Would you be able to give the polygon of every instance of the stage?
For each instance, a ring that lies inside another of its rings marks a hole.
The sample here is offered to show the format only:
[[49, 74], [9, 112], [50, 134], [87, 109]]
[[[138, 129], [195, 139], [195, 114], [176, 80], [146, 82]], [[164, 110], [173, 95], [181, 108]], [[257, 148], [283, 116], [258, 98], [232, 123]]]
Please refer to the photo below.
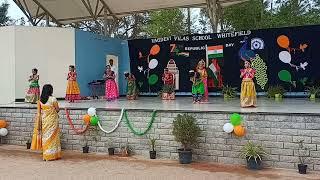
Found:
[[[84, 100], [74, 103], [69, 103], [65, 101], [59, 101], [60, 108], [77, 109], [86, 109], [90, 107], [94, 107], [101, 110], [119, 110], [123, 108], [130, 110], [137, 110], [141, 111], [148, 110], [172, 111], [183, 112], [224, 112], [229, 113], [229, 112], [252, 113], [262, 113], [271, 114], [275, 113], [286, 114], [320, 114], [320, 100], [311, 101], [307, 98], [285, 98], [280, 101], [275, 101], [274, 99], [270, 99], [263, 97], [258, 97], [258, 107], [254, 108], [241, 108], [240, 105], [239, 98], [235, 98], [230, 100], [225, 100], [220, 97], [211, 97], [207, 103], [197, 104], [192, 104], [192, 97], [177, 97], [176, 100], [168, 101], [164, 101], [157, 97], [141, 97], [137, 100], [132, 101], [128, 101], [124, 96], [118, 100], [110, 102], [102, 99], [96, 100]], [[16, 102], [11, 104], [1, 105], [1, 107], [24, 108], [34, 108], [37, 106], [32, 104], [20, 103]]]

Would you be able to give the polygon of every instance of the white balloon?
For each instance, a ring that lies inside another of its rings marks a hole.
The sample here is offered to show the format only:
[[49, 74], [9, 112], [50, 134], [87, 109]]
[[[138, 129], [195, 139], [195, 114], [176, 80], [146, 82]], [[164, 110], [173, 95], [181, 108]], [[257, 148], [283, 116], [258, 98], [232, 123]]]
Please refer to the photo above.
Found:
[[232, 132], [234, 128], [232, 124], [231, 123], [228, 123], [224, 124], [223, 128], [224, 132], [229, 133], [231, 133]]
[[1, 128], [0, 131], [0, 136], [6, 136], [8, 134], [8, 130], [5, 128]]
[[152, 69], [156, 68], [158, 64], [158, 61], [156, 59], [152, 59], [149, 63], [149, 68]]
[[96, 114], [96, 108], [92, 107], [90, 107], [87, 112], [89, 116], [95, 116]]
[[291, 54], [287, 51], [281, 51], [279, 54], [279, 58], [282, 62], [286, 63], [290, 63], [291, 61]]

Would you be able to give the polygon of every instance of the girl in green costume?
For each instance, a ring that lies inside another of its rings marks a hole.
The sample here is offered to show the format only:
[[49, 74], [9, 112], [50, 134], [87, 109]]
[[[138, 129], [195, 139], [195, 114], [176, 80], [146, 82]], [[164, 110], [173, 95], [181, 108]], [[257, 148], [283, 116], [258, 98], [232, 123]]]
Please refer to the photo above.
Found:
[[193, 82], [192, 87], [192, 93], [193, 99], [193, 103], [200, 103], [205, 91], [204, 84], [201, 78], [199, 73], [195, 71], [194, 76], [191, 80]]

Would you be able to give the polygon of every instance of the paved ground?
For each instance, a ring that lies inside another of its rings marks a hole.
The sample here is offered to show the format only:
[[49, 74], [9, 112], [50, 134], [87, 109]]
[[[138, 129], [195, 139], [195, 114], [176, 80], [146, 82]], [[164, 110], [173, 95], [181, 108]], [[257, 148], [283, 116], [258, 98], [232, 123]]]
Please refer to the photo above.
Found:
[[175, 161], [153, 160], [141, 159], [144, 157], [132, 157], [128, 158], [114, 157], [110, 157], [105, 154], [83, 154], [79, 152], [69, 151], [64, 151], [64, 155], [62, 160], [47, 162], [41, 161], [41, 154], [38, 152], [33, 152], [28, 150], [24, 150], [25, 147], [17, 146], [0, 145], [0, 180], [33, 180], [37, 179], [42, 180], [54, 180], [58, 179], [63, 180], [67, 179], [82, 180], [91, 180], [95, 179], [108, 180], [181, 180], [234, 180], [239, 179], [243, 180], [281, 179], [286, 180], [309, 179], [320, 179], [320, 175], [313, 171], [307, 175], [299, 175], [295, 170], [272, 169], [267, 169], [260, 171], [249, 171], [243, 167], [217, 164], [193, 163], [190, 165], [180, 165]]
[[[311, 101], [307, 98], [285, 98], [281, 101], [275, 101], [274, 99], [270, 99], [262, 97], [259, 97], [257, 101], [259, 107], [255, 108], [240, 108], [240, 102], [238, 97], [234, 99], [225, 101], [222, 97], [210, 97], [209, 102], [201, 104], [192, 104], [192, 97], [178, 97], [173, 101], [163, 101], [158, 97], [141, 97], [135, 101], [129, 101], [122, 97], [118, 101], [108, 102], [105, 100], [83, 100], [76, 103], [69, 103], [65, 101], [59, 101], [60, 107], [75, 108], [86, 108], [91, 107], [111, 109], [119, 109], [123, 108], [128, 109], [139, 109], [176, 110], [199, 111], [210, 111], [233, 112], [245, 112], [249, 113], [253, 112], [276, 113], [298, 113], [319, 114], [320, 102], [319, 100]], [[0, 105], [2, 107], [35, 107], [36, 105], [29, 104], [23, 103], [11, 103], [13, 104]]]

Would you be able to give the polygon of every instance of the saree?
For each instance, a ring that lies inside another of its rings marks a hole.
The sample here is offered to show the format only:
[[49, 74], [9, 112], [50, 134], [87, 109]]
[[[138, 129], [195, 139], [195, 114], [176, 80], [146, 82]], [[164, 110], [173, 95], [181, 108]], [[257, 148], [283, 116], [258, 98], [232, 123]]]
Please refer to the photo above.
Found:
[[240, 101], [241, 107], [256, 107], [257, 97], [256, 99], [256, 94], [255, 85], [252, 79], [243, 79], [242, 83], [241, 84], [241, 90]]
[[57, 102], [55, 98], [51, 97], [50, 97], [47, 104], [43, 104], [40, 102], [38, 102], [38, 110], [37, 117], [35, 122], [34, 131], [32, 139], [31, 149], [34, 150], [42, 150], [43, 156], [43, 160], [49, 161], [52, 160], [60, 159], [61, 157], [60, 131], [58, 120], [59, 119], [58, 114], [55, 108], [56, 105], [57, 107]]
[[81, 100], [80, 91], [79, 85], [78, 84], [76, 80], [77, 75], [76, 74], [75, 72], [70, 72], [68, 75], [68, 82], [67, 86], [66, 95], [65, 99], [69, 101], [80, 100]]
[[37, 100], [38, 102], [40, 96], [40, 92], [38, 80], [35, 80], [31, 81], [31, 82], [25, 98], [25, 102], [32, 103], [37, 103]]
[[137, 97], [138, 92], [137, 94], [137, 88], [135, 80], [128, 79], [127, 86], [127, 99], [132, 100], [136, 99]]
[[119, 95], [117, 85], [114, 79], [107, 79], [106, 83], [105, 92], [105, 97], [108, 101], [115, 100], [119, 97]]

